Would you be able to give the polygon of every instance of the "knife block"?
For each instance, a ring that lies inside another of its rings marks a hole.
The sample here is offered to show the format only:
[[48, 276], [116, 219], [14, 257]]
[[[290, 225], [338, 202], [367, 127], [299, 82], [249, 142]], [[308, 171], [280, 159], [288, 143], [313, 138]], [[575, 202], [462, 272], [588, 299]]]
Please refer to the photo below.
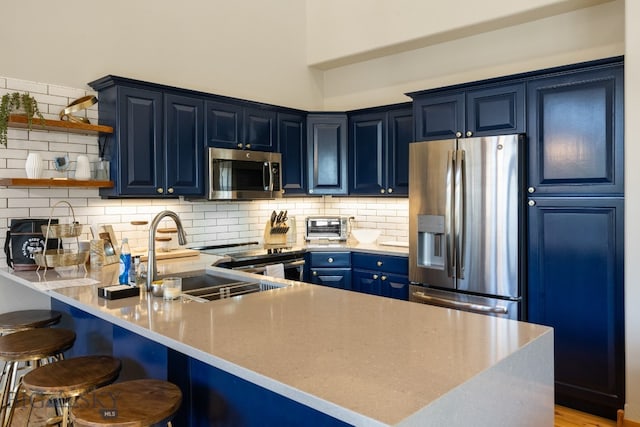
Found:
[[269, 219], [266, 223], [264, 231], [264, 245], [267, 246], [283, 247], [287, 246], [287, 235], [290, 230], [288, 226], [284, 223], [272, 226], [271, 222]]

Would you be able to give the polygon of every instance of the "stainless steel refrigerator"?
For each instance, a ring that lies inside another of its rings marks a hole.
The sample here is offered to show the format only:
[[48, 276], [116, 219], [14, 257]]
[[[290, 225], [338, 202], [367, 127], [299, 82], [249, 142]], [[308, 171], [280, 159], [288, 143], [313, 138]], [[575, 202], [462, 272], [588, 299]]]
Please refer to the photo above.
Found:
[[499, 136], [417, 142], [410, 144], [409, 214], [409, 257], [410, 301], [419, 302], [515, 319], [524, 319], [522, 298], [524, 269], [524, 198], [522, 192], [524, 180], [524, 135]]

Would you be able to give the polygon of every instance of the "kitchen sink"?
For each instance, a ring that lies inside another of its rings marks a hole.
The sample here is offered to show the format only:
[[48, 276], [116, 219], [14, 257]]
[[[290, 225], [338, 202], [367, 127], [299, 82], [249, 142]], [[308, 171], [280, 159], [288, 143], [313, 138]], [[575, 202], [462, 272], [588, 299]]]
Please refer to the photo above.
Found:
[[182, 294], [183, 298], [199, 302], [205, 302], [258, 292], [283, 287], [284, 285], [267, 284], [258, 282], [220, 276], [208, 273], [204, 270], [185, 272], [165, 275], [162, 277], [182, 277]]

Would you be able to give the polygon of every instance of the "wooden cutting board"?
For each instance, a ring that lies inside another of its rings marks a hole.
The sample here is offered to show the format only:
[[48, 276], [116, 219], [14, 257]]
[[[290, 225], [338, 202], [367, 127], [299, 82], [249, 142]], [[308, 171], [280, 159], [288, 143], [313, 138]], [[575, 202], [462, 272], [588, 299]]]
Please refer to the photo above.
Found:
[[[168, 259], [188, 257], [199, 256], [200, 252], [196, 250], [184, 248], [178, 248], [180, 249], [171, 250], [167, 252], [160, 251], [156, 250], [156, 260]], [[143, 250], [133, 249], [132, 252], [132, 256], [141, 256], [141, 262], [146, 262], [148, 258], [148, 250]]]

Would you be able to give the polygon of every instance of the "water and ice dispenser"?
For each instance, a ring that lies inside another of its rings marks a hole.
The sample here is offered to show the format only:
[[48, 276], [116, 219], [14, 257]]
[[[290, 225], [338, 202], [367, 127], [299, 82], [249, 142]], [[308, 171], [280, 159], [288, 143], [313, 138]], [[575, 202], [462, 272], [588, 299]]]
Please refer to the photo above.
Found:
[[444, 270], [445, 266], [446, 243], [445, 232], [445, 217], [438, 215], [418, 215], [417, 228], [418, 233], [417, 240], [417, 266], [440, 270]]

